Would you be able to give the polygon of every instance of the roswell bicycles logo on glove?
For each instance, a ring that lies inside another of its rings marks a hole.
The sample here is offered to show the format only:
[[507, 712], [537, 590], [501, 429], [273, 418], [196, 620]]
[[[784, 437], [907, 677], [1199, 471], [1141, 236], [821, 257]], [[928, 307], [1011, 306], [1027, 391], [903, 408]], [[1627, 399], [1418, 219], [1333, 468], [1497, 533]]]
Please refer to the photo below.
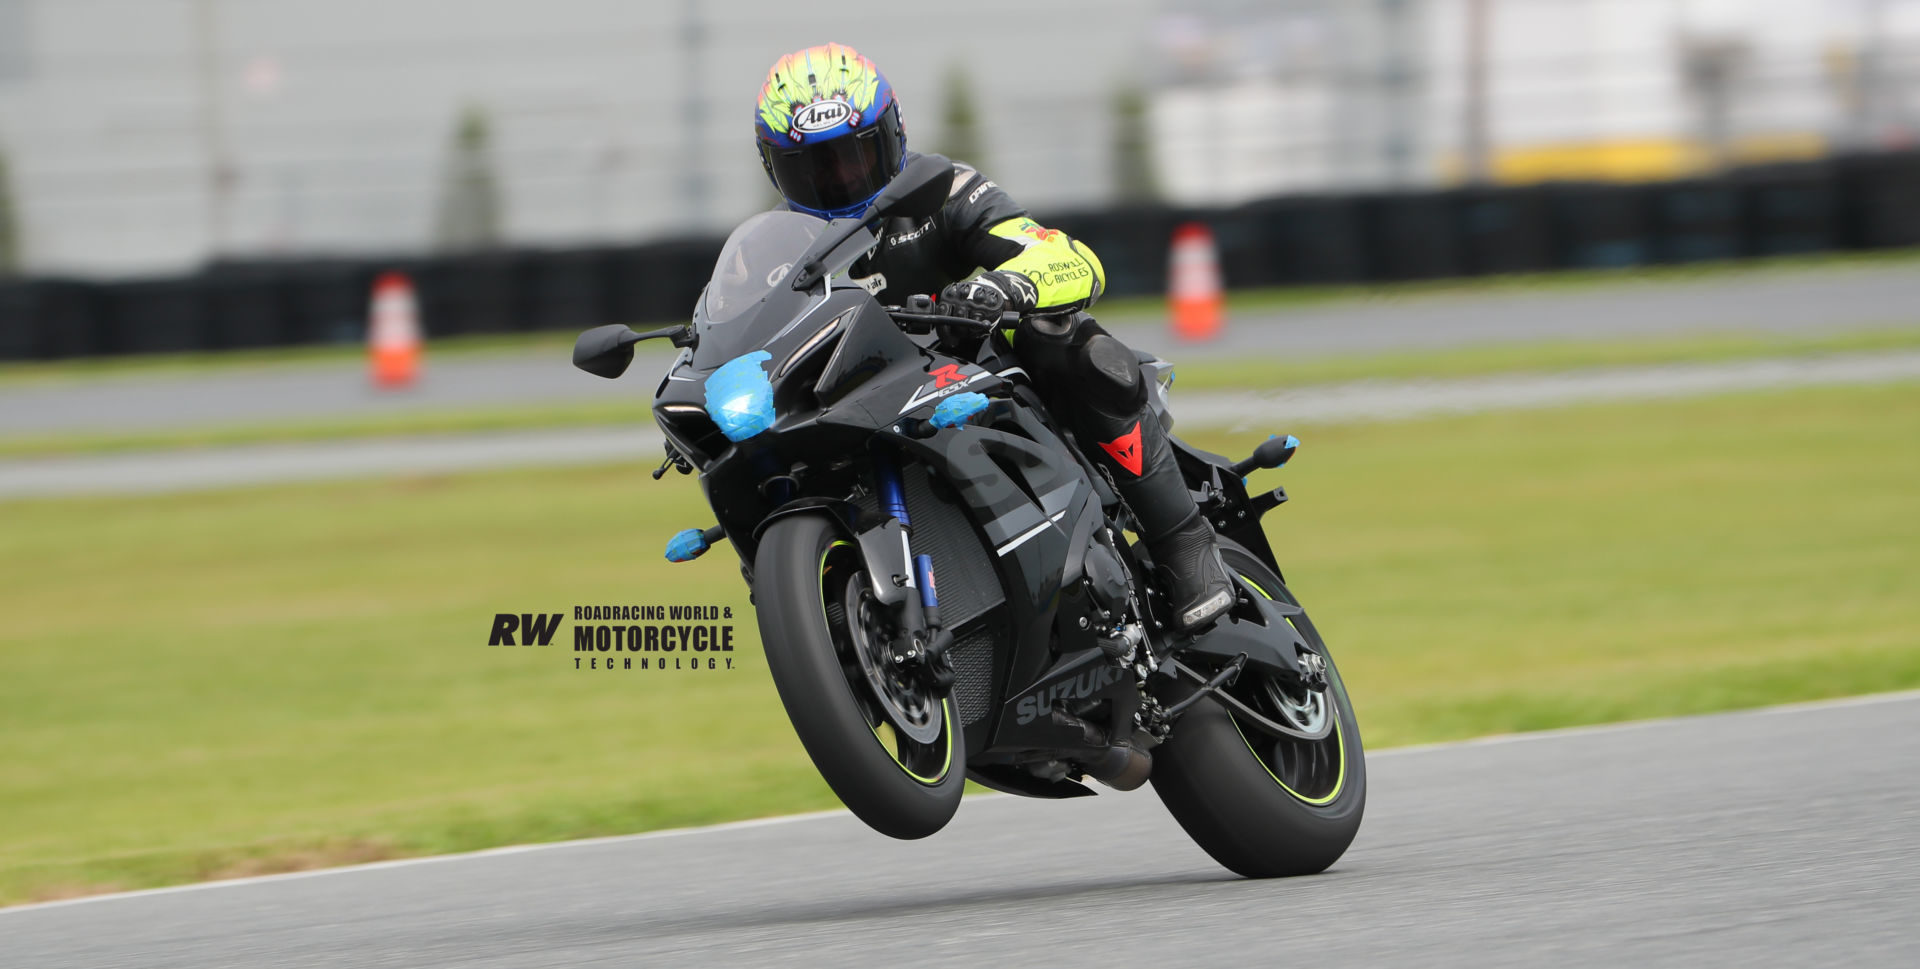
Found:
[[[572, 607], [572, 659], [575, 670], [734, 670], [736, 632], [730, 605], [583, 605]], [[487, 646], [551, 646], [561, 625], [569, 618], [567, 613], [503, 613], [493, 616]]]

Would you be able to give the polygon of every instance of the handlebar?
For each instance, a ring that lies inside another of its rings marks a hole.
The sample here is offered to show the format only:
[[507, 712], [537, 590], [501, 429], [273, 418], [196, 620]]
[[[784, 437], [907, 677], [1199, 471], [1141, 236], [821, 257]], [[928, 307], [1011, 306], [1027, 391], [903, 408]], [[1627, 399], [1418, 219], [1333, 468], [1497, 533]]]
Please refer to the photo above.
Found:
[[907, 305], [885, 307], [890, 316], [904, 328], [921, 333], [929, 332], [933, 325], [945, 325], [989, 331], [1001, 327], [1010, 327], [1018, 323], [1021, 314], [1010, 312], [1003, 313], [997, 321], [985, 321], [969, 317], [949, 315], [935, 312], [933, 300], [928, 296], [916, 295], [908, 298]]

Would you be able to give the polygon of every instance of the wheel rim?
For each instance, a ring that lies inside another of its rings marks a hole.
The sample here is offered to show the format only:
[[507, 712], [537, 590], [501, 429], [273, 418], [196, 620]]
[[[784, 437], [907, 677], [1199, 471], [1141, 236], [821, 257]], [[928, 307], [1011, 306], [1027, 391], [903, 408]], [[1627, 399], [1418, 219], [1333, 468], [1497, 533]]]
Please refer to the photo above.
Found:
[[[878, 631], [876, 606], [865, 592], [864, 574], [850, 543], [836, 539], [821, 556], [820, 575], [821, 598], [827, 624], [842, 671], [860, 713], [881, 748], [906, 775], [925, 785], [940, 783], [952, 768], [954, 710], [950, 698], [936, 698], [894, 668], [885, 641]], [[888, 712], [898, 714], [911, 733], [896, 724]]]
[[[1229, 717], [1249, 750], [1279, 787], [1295, 798], [1309, 805], [1323, 806], [1334, 801], [1345, 787], [1347, 764], [1338, 695], [1332, 683], [1324, 691], [1292, 690], [1271, 678], [1248, 671], [1230, 689], [1235, 697], [1264, 715], [1314, 732], [1331, 717], [1333, 730], [1321, 739], [1310, 741], [1292, 737], [1280, 738], [1244, 727], [1229, 713]], [[1276, 599], [1253, 577], [1236, 569], [1237, 576], [1249, 589], [1270, 600]]]

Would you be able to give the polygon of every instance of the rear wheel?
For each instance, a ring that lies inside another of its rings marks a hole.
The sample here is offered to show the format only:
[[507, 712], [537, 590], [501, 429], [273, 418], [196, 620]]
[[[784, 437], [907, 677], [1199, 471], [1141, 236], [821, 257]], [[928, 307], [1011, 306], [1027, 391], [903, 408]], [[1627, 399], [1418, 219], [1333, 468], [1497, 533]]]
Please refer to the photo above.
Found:
[[759, 625], [770, 672], [800, 740], [827, 783], [855, 815], [879, 832], [901, 839], [923, 838], [941, 829], [954, 815], [964, 788], [964, 745], [950, 694], [937, 694], [892, 661], [892, 635], [883, 610], [868, 592], [860, 555], [829, 518], [800, 514], [774, 522], [763, 536], [755, 559], [754, 586]]
[[[1189, 709], [1175, 726], [1169, 740], [1156, 751], [1152, 784], [1170, 812], [1199, 846], [1224, 866], [1247, 877], [1271, 877], [1318, 873], [1342, 856], [1358, 831], [1364, 809], [1366, 776], [1359, 730], [1344, 683], [1325, 644], [1303, 612], [1290, 620], [1323, 664], [1329, 684], [1318, 692], [1247, 669], [1225, 691], [1265, 718], [1294, 728], [1301, 736], [1276, 737], [1244, 722], [1224, 704], [1208, 697]], [[1279, 577], [1246, 548], [1222, 539], [1222, 557], [1248, 594], [1299, 605]], [[1197, 687], [1184, 677], [1166, 689], [1162, 701], [1171, 703], [1189, 696]]]

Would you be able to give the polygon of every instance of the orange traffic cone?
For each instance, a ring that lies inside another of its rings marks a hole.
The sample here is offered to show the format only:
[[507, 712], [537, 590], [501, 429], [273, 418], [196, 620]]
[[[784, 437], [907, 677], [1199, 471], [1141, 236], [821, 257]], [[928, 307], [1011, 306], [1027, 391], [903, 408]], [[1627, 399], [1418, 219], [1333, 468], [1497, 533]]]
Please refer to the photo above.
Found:
[[1224, 297], [1216, 247], [1211, 231], [1203, 223], [1194, 222], [1181, 225], [1175, 231], [1171, 245], [1168, 292], [1171, 326], [1176, 336], [1186, 341], [1204, 341], [1217, 337], [1224, 323]]
[[370, 376], [376, 387], [401, 388], [412, 385], [419, 377], [423, 352], [423, 339], [413, 285], [405, 273], [389, 272], [378, 277], [373, 290], [368, 338]]

